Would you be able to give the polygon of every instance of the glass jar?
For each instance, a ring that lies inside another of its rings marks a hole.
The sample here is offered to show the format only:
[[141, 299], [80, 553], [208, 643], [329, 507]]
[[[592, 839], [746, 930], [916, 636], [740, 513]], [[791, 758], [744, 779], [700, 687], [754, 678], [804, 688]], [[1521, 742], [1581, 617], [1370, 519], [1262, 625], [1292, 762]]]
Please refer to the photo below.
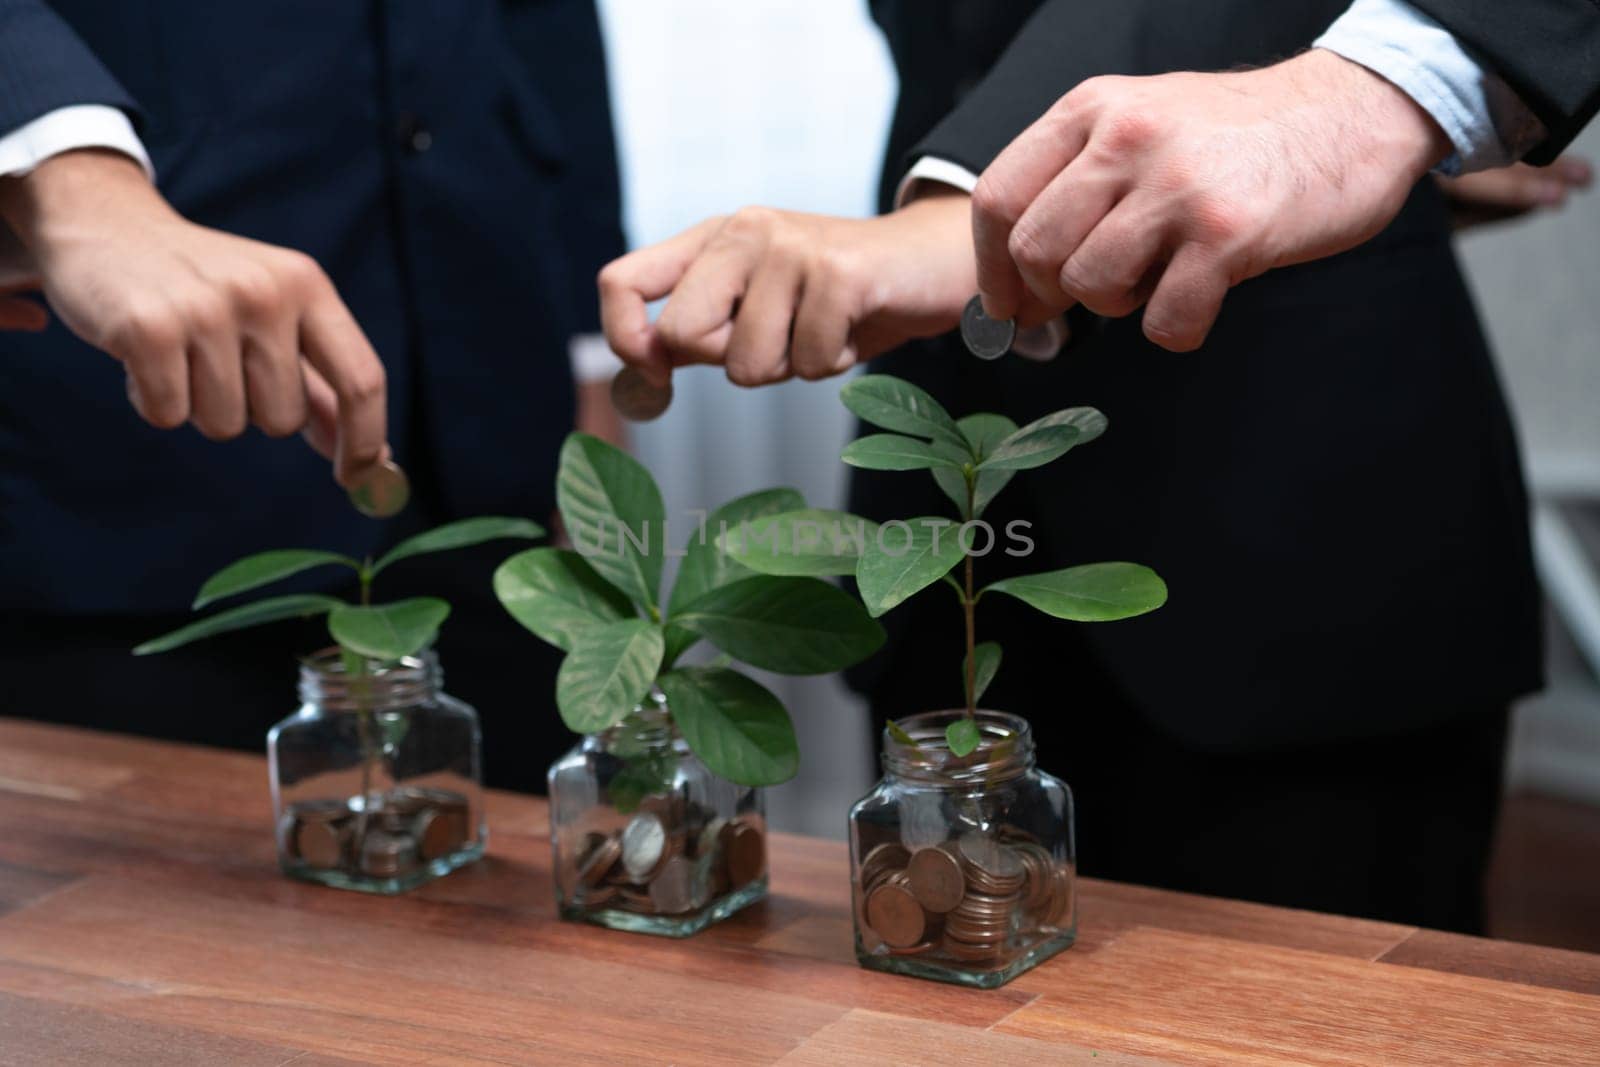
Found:
[[1071, 792], [1064, 783], [1036, 768], [1031, 728], [1020, 716], [978, 711], [979, 746], [966, 757], [953, 756], [945, 741], [945, 728], [966, 712], [946, 711], [918, 714], [897, 723], [914, 744], [883, 736], [883, 779], [850, 812], [851, 873], [856, 955], [864, 967], [985, 988], [997, 987], [1072, 944], [1076, 935], [1074, 825]]
[[765, 803], [759, 788], [738, 785], [716, 776], [692, 753], [672, 722], [664, 697], [657, 691], [617, 726], [600, 734], [586, 735], [548, 774], [549, 807], [558, 911], [564, 919], [588, 921], [612, 928], [678, 937], [688, 936], [766, 896], [767, 885]]
[[485, 848], [478, 717], [472, 708], [440, 691], [441, 670], [431, 650], [389, 665], [369, 662], [352, 675], [338, 649], [327, 649], [303, 661], [300, 672], [301, 709], [273, 727], [267, 738], [280, 865], [289, 876], [343, 888], [389, 894], [402, 892], [480, 858]]

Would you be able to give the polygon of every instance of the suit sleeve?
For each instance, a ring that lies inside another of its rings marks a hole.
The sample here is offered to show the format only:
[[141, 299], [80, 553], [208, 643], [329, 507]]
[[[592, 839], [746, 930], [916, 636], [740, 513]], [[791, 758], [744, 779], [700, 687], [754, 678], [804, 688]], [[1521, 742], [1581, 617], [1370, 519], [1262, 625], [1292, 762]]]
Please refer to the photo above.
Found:
[[556, 117], [567, 154], [566, 169], [559, 179], [560, 229], [569, 269], [578, 333], [597, 333], [600, 328], [598, 293], [594, 280], [601, 267], [625, 252], [619, 172], [611, 111], [604, 43], [594, 0], [542, 0], [524, 7], [523, 16], [509, 23], [514, 44]]
[[41, 0], [0, 0], [0, 134], [8, 133], [58, 108], [82, 104], [104, 104], [136, 114], [135, 102], [65, 21]]
[[1577, 136], [1600, 108], [1600, 4], [1593, 0], [1408, 0], [1413, 6], [1431, 16], [1488, 63], [1545, 125], [1549, 136], [1526, 156], [1528, 163], [1549, 163]]

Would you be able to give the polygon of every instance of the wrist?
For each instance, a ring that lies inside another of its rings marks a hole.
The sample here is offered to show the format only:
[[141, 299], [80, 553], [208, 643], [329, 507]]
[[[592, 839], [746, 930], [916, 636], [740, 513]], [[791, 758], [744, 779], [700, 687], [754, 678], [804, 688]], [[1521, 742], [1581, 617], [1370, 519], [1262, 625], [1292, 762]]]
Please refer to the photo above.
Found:
[[171, 215], [171, 210], [150, 181], [139, 162], [120, 152], [102, 149], [78, 149], [51, 156], [25, 175], [0, 178], [0, 217], [26, 248], [34, 249], [110, 213], [125, 218], [131, 213], [149, 210]]
[[1302, 66], [1309, 78], [1303, 88], [1311, 100], [1331, 103], [1340, 110], [1332, 128], [1333, 135], [1365, 146], [1364, 154], [1382, 161], [1385, 166], [1403, 177], [1408, 188], [1455, 151], [1448, 135], [1431, 114], [1399, 86], [1361, 64], [1326, 49], [1314, 49], [1292, 62]]

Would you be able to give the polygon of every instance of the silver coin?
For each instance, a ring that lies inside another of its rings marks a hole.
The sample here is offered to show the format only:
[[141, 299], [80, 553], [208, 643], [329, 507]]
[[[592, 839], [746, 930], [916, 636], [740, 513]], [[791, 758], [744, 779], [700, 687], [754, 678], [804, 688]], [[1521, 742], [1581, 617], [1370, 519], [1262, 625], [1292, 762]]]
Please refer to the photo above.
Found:
[[974, 296], [967, 304], [962, 314], [960, 327], [962, 339], [969, 351], [980, 359], [995, 360], [1005, 355], [1010, 349], [1016, 337], [1016, 326], [1014, 320], [1003, 320], [991, 318], [984, 312], [980, 296]]
[[670, 915], [684, 913], [694, 908], [696, 899], [694, 863], [681, 856], [675, 856], [666, 862], [648, 887], [649, 897], [657, 912]]
[[409, 481], [404, 471], [391, 460], [385, 460], [373, 467], [361, 484], [349, 490], [349, 498], [353, 506], [364, 515], [374, 518], [389, 518], [399, 513], [408, 504], [410, 492]]
[[622, 833], [622, 861], [627, 873], [637, 882], [647, 877], [660, 862], [667, 843], [666, 831], [660, 819], [650, 814], [638, 814], [630, 821]]
[[610, 395], [613, 406], [624, 418], [636, 422], [652, 421], [660, 416], [669, 408], [673, 398], [673, 390], [670, 380], [665, 387], [654, 385], [635, 367], [625, 367], [611, 380]]

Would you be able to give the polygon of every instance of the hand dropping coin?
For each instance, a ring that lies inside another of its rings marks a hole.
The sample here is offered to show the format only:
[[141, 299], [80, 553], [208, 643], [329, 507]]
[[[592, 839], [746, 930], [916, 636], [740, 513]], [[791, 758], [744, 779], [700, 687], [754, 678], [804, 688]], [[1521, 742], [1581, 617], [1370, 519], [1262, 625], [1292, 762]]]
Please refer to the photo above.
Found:
[[353, 506], [364, 515], [374, 518], [389, 518], [399, 513], [409, 501], [409, 481], [404, 471], [392, 461], [385, 459], [373, 467], [362, 483], [349, 490], [349, 497]]
[[653, 384], [637, 368], [629, 366], [622, 369], [612, 380], [610, 394], [613, 407], [625, 418], [634, 422], [649, 422], [661, 416], [669, 407], [673, 398], [673, 389], [670, 382], [664, 387]]
[[990, 318], [983, 310], [981, 297], [975, 295], [967, 304], [962, 314], [960, 328], [962, 339], [971, 353], [981, 359], [988, 361], [999, 359], [1009, 351], [1016, 337], [1015, 321]]

